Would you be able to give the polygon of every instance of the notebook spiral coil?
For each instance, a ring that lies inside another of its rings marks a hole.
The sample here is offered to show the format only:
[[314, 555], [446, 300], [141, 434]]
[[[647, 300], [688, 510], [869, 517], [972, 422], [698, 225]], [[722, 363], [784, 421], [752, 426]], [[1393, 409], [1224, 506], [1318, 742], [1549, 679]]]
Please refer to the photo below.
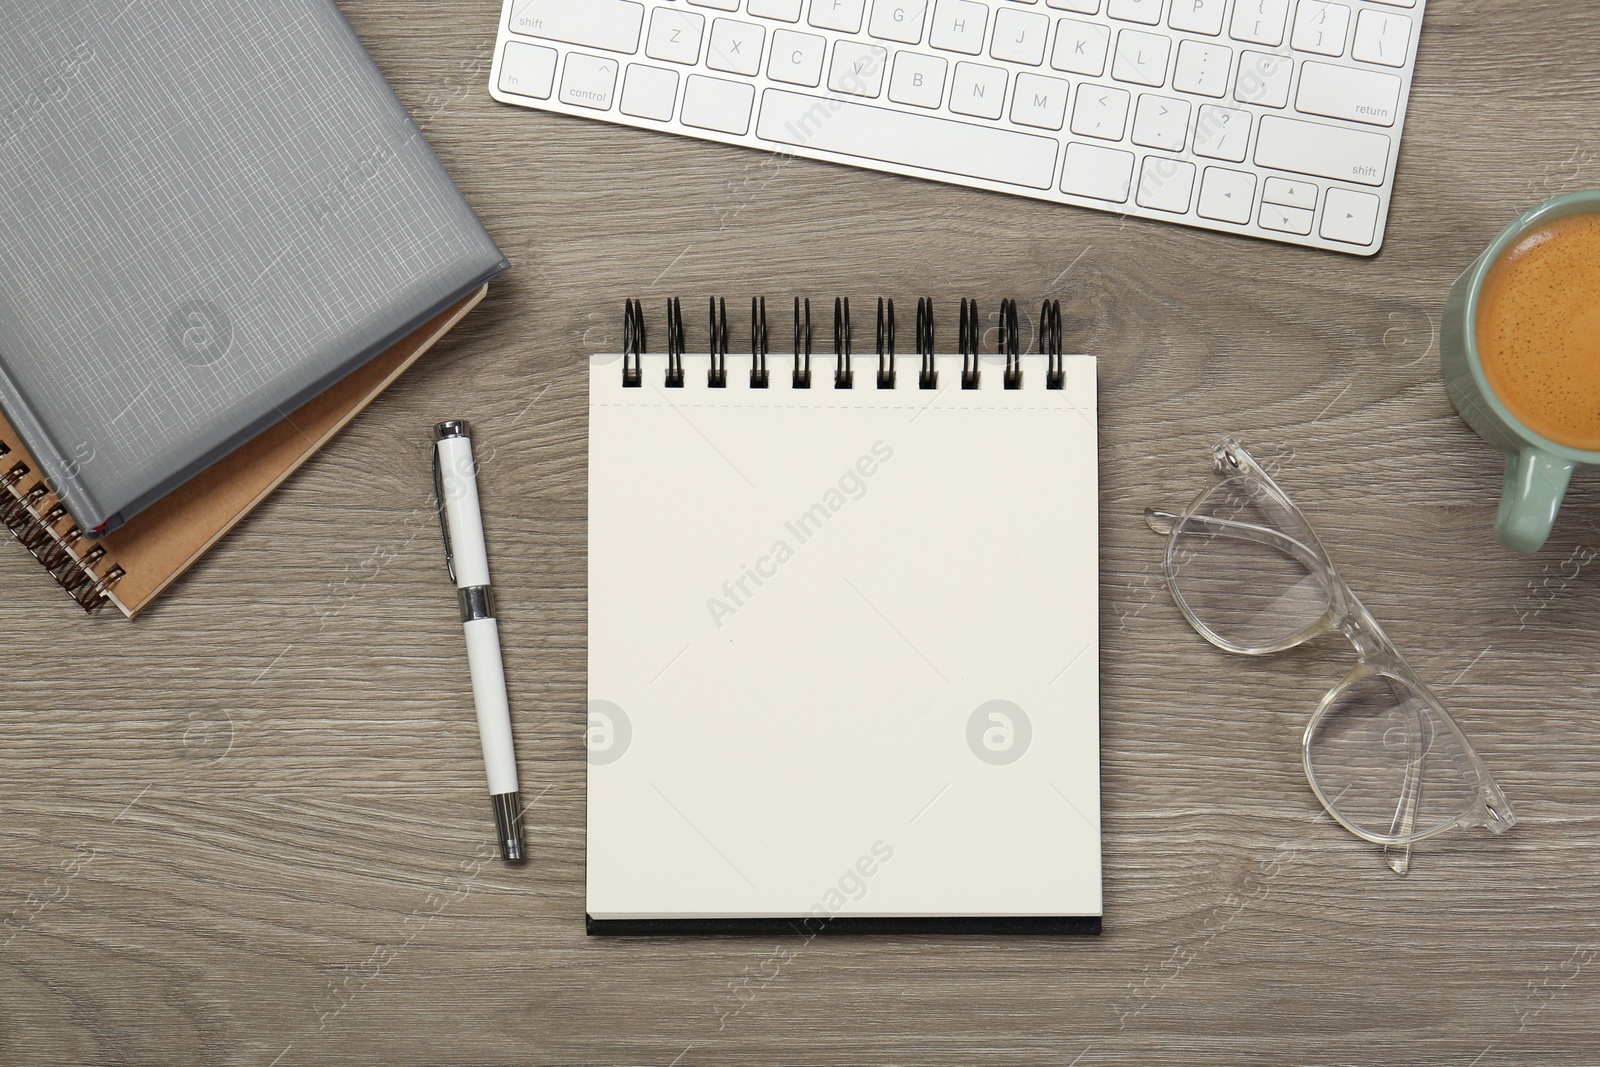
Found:
[[[95, 570], [106, 554], [106, 548], [97, 545], [81, 552], [85, 540], [64, 506], [58, 502], [41, 511], [45, 501], [53, 495], [48, 485], [41, 480], [24, 489], [25, 480], [33, 472], [25, 462], [15, 462], [7, 469], [0, 464], [0, 521], [45, 569], [61, 588], [87, 612], [93, 612], [107, 601], [111, 588], [126, 574], [121, 567], [113, 567], [102, 576]], [[11, 453], [10, 447], [0, 442], [0, 461]], [[70, 523], [64, 531], [59, 530], [63, 523]]]
[[[962, 358], [960, 383], [963, 390], [981, 387], [983, 322], [976, 299], [960, 300], [957, 351]], [[1024, 388], [1021, 313], [1016, 300], [1001, 301], [997, 333], [997, 354], [1004, 358], [1003, 387], [1010, 391]], [[1051, 390], [1065, 389], [1062, 317], [1059, 300], [1046, 300], [1037, 323], [1038, 352], [1047, 357], [1044, 387]], [[643, 305], [633, 298], [625, 303], [623, 326], [623, 387], [635, 388], [643, 386], [643, 356], [648, 349]], [[916, 378], [917, 389], [939, 389], [934, 301], [925, 297], [916, 302], [915, 348], [921, 364]], [[896, 324], [894, 299], [878, 298], [875, 342], [879, 364], [874, 381], [878, 389], [896, 389], [899, 383], [896, 365]], [[793, 300], [793, 342], [795, 362], [790, 384], [795, 390], [812, 388], [813, 329], [810, 298]], [[709, 305], [709, 388], [727, 388], [730, 335], [725, 298], [711, 298]], [[770, 388], [770, 334], [765, 297], [751, 299], [750, 389]], [[834, 300], [834, 388], [855, 388], [850, 299], [840, 296]], [[667, 389], [684, 387], [683, 361], [687, 347], [681, 298], [667, 300], [667, 367], [663, 384]]]

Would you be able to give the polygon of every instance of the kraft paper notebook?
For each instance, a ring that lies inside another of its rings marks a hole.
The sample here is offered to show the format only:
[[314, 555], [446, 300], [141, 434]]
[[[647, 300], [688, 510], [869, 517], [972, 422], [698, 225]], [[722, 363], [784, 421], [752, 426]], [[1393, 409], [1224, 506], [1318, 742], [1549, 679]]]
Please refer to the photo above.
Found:
[[[893, 328], [881, 329], [883, 355], [781, 355], [727, 354], [727, 332], [714, 311], [711, 354], [686, 354], [681, 314], [671, 313], [664, 353], [643, 352], [644, 317], [630, 305], [627, 355], [593, 356], [590, 367], [587, 917], [591, 934], [750, 932], [1099, 932], [1102, 913], [1099, 798], [1096, 361], [1059, 354], [1059, 318], [1048, 355], [978, 356], [976, 310], [962, 319], [960, 354], [934, 354], [932, 314], [919, 324], [917, 352], [892, 356]], [[809, 387], [796, 387], [796, 370], [810, 366]]]
[[114, 532], [92, 542], [81, 537], [59, 500], [5, 420], [0, 417], [0, 519], [75, 601], [90, 611], [108, 601], [130, 618], [137, 616], [210, 548], [372, 402], [477, 305], [488, 290], [484, 286], [238, 450], [219, 461]]

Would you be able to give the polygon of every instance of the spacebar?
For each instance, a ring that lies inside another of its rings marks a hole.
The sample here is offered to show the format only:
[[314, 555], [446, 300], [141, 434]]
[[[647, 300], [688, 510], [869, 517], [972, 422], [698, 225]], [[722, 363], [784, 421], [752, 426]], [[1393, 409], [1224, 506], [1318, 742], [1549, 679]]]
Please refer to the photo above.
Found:
[[1060, 147], [1056, 139], [784, 91], [768, 89], [764, 94], [756, 135], [763, 140], [962, 176], [1040, 189], [1051, 188]]

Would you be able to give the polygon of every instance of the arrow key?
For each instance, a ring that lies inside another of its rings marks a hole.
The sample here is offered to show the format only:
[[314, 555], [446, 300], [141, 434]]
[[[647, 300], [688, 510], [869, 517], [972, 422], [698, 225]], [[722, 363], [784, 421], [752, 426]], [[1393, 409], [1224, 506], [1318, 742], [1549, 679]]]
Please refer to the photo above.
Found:
[[1314, 214], [1312, 210], [1263, 203], [1260, 211], [1259, 222], [1263, 228], [1306, 236], [1311, 231]]
[[1381, 205], [1380, 197], [1373, 194], [1340, 188], [1329, 188], [1326, 198], [1320, 234], [1325, 239], [1369, 247], [1373, 242]]
[[1197, 212], [1203, 218], [1246, 225], [1252, 217], [1256, 179], [1254, 174], [1217, 167], [1207, 167], [1204, 173]]
[[573, 52], [567, 58], [559, 95], [560, 101], [565, 104], [599, 110], [609, 110], [612, 106], [619, 64], [614, 60]]
[[1263, 201], [1267, 203], [1310, 210], [1316, 208], [1319, 190], [1316, 183], [1308, 181], [1287, 179], [1278, 177], [1267, 177], [1264, 187]]

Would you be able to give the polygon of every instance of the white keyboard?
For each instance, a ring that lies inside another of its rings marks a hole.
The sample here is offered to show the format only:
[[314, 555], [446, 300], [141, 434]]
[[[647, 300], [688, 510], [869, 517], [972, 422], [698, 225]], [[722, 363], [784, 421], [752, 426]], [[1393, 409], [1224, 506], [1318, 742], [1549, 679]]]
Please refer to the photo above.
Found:
[[505, 0], [491, 79], [492, 96], [508, 103], [1130, 215], [1361, 255], [1373, 255], [1382, 243], [1425, 0], [556, 0]]

